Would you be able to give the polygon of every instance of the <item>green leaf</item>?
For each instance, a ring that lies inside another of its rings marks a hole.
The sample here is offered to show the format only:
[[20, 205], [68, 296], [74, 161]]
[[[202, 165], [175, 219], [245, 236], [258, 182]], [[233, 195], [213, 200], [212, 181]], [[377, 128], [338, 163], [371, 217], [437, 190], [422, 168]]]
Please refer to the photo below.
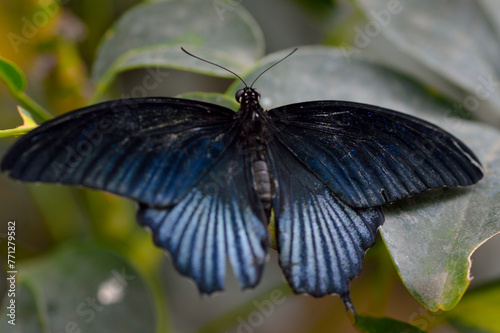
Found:
[[14, 63], [0, 56], [0, 78], [7, 86], [12, 95], [19, 92], [25, 90], [26, 81], [25, 77], [23, 73], [19, 67]]
[[[454, 110], [450, 104], [429, 94], [424, 88], [405, 77], [377, 63], [358, 57], [346, 57], [342, 50], [323, 47], [299, 48], [294, 55], [263, 75], [254, 85], [261, 91], [261, 101], [265, 109], [296, 102], [311, 100], [349, 100], [382, 106], [421, 117], [443, 127], [464, 141], [478, 155], [486, 170], [486, 177], [478, 184], [467, 188], [430, 191], [399, 204], [384, 207], [387, 218], [381, 232], [403, 281], [411, 293], [429, 310], [451, 309], [458, 301], [469, 284], [467, 277], [470, 266], [468, 258], [479, 245], [500, 231], [500, 138], [499, 132], [485, 125], [469, 122], [452, 116]], [[288, 50], [264, 58], [260, 66], [252, 71], [247, 78], [249, 82], [271, 64], [286, 55]], [[236, 90], [240, 84], [235, 84], [229, 88], [228, 95]]]
[[38, 126], [29, 112], [20, 106], [18, 106], [18, 111], [20, 115], [23, 120], [23, 125], [20, 126], [14, 129], [2, 130], [0, 130], [0, 138], [25, 134], [27, 133]]
[[[29, 262], [18, 264], [18, 293], [20, 297], [16, 299], [16, 311], [18, 315], [15, 328], [22, 332], [75, 332], [79, 329], [83, 332], [139, 332], [154, 333], [156, 324], [154, 300], [150, 290], [139, 274], [121, 257], [103, 248], [87, 243], [73, 243], [59, 248], [45, 257]], [[8, 317], [4, 314], [1, 319], [0, 327], [8, 327], [5, 321]], [[11, 329], [4, 332], [13, 332]]]
[[363, 332], [370, 333], [386, 333], [390, 332], [407, 333], [424, 333], [426, 332], [416, 327], [406, 323], [390, 318], [385, 317], [383, 318], [377, 318], [369, 316], [362, 315], [358, 315], [356, 321], [355, 326]]
[[[358, 0], [359, 7], [363, 10], [368, 21], [364, 26], [359, 26], [353, 44], [360, 49], [371, 46], [381, 59], [387, 59], [388, 63], [392, 62], [399, 63], [398, 67], [455, 98], [465, 107], [477, 114], [478, 117], [500, 125], [500, 96], [498, 92], [500, 77], [500, 67], [497, 62], [500, 51], [500, 43], [492, 22], [498, 19], [498, 2], [494, 5], [485, 1], [490, 7], [480, 5], [480, 1], [459, 0], [451, 2], [430, 0], [410, 1], [370, 0]], [[494, 14], [488, 9], [492, 7], [496, 9]], [[495, 19], [491, 21], [489, 15], [494, 15]]]
[[467, 327], [469, 332], [498, 332], [500, 325], [500, 317], [498, 316], [500, 309], [500, 282], [473, 290], [467, 293], [458, 306], [452, 311], [444, 313], [443, 316], [451, 322], [454, 326], [461, 327]]
[[254, 20], [242, 6], [234, 2], [227, 4], [221, 0], [210, 1], [200, 0], [174, 0], [166, 2], [164, 1], [143, 3], [126, 12], [107, 34], [100, 47], [93, 69], [92, 77], [98, 84], [95, 99], [106, 90], [117, 74], [130, 69], [149, 66], [167, 67], [225, 77], [233, 77], [229, 72], [189, 56], [180, 50], [181, 46], [201, 57], [240, 73], [248, 69], [263, 53], [264, 49], [262, 33]]

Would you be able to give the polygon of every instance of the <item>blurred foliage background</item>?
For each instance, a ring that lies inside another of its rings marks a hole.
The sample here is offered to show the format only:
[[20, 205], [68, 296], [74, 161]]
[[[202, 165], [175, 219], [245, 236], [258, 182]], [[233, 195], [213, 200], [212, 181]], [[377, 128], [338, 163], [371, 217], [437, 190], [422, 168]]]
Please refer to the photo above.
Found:
[[[241, 292], [233, 275], [227, 276], [227, 290], [212, 297], [201, 297], [193, 283], [176, 272], [168, 256], [153, 245], [150, 234], [135, 223], [135, 203], [112, 195], [90, 190], [48, 185], [20, 184], [0, 175], [0, 232], [5, 239], [8, 221], [16, 221], [16, 262], [18, 273], [16, 326], [8, 325], [5, 312], [0, 320], [1, 332], [309, 332], [421, 332], [500, 332], [500, 270], [498, 236], [473, 253], [473, 284], [458, 305], [449, 311], [431, 312], [414, 299], [400, 279], [401, 269], [392, 249], [392, 259], [381, 240], [368, 252], [362, 274], [351, 283], [352, 296], [358, 312], [368, 315], [355, 328], [338, 297], [313, 298], [293, 295], [282, 278], [276, 254], [272, 252], [261, 283], [255, 290]], [[250, 41], [229, 39], [215, 44], [219, 49], [202, 44], [196, 53], [240, 73], [252, 75], [266, 60], [258, 60], [265, 55], [295, 46], [319, 44], [337, 48], [347, 65], [359, 53], [391, 69], [381, 71], [384, 78], [396, 74], [394, 86], [385, 88], [398, 90], [400, 85], [413, 85], [402, 90], [426, 100], [446, 105], [454, 116], [482, 121], [498, 127], [499, 119], [498, 56], [499, 34], [500, 8], [493, 1], [481, 0], [481, 13], [487, 17], [487, 29], [472, 28], [477, 16], [445, 17], [457, 12], [453, 6], [468, 6], [463, 2], [436, 1], [439, 13], [417, 7], [408, 27], [394, 18], [391, 24], [408, 36], [408, 45], [397, 41], [403, 38], [372, 16], [366, 1], [300, 0], [209, 0], [205, 10], [212, 10], [223, 22], [237, 12], [248, 19], [249, 30], [254, 34]], [[128, 0], [48, 1], [20, 0], [0, 3], [0, 56], [17, 64], [27, 77], [26, 93], [55, 116], [96, 101], [130, 96], [148, 73], [144, 68], [148, 64], [157, 70], [154, 58], [116, 69], [108, 83], [95, 71], [99, 61], [103, 71], [116, 67], [104, 41], [123, 36], [124, 45], [129, 31], [113, 24], [136, 5], [160, 1], [145, 2]], [[194, 91], [227, 92], [231, 99], [236, 86], [232, 77], [181, 59], [156, 72], [164, 82], [147, 91], [148, 96], [171, 96]], [[491, 77], [491, 96], [478, 112], [472, 112], [465, 101], [475, 86], [467, 88], [467, 68], [448, 68], [445, 60], [441, 70], [432, 64], [440, 58], [440, 52], [420, 54], [411, 47], [423, 41], [470, 63], [477, 75], [484, 66]], [[0, 129], [9, 129], [21, 125], [16, 102], [4, 85], [0, 84]], [[363, 102], [370, 85], [358, 86], [345, 76], [332, 79], [330, 90], [344, 91], [353, 100]], [[443, 40], [464, 44], [458, 50], [418, 34], [410, 23], [458, 33], [443, 34]], [[281, 98], [289, 103], [305, 97], [272, 83], [273, 77], [280, 78], [279, 71], [259, 81], [271, 97], [282, 89]], [[500, 231], [497, 206], [484, 204], [489, 208], [478, 216], [495, 227], [476, 244]], [[499, 136], [491, 134], [487, 142], [478, 143], [489, 149], [483, 154], [495, 162], [499, 160]], [[188, 29], [208, 13], [186, 5], [191, 11], [179, 29]], [[471, 46], [461, 29], [465, 26], [481, 37]], [[306, 77], [292, 76], [295, 80], [286, 81], [299, 89], [310, 84]], [[6, 269], [1, 271], [0, 294], [7, 301]], [[187, 33], [172, 43], [194, 45], [193, 36]], [[0, 157], [16, 138], [11, 137], [0, 140]], [[391, 318], [415, 326], [411, 328], [395, 321], [371, 320], [371, 316]], [[388, 8], [396, 3], [410, 8], [409, 1], [377, 2]], [[379, 22], [382, 31], [370, 30], [370, 22]], [[498, 176], [487, 183], [498, 192]], [[500, 201], [495, 191], [484, 200]], [[6, 243], [2, 240], [2, 262], [6, 257]], [[320, 86], [328, 79], [317, 73]], [[358, 64], [364, 74], [378, 66], [370, 65], [367, 71]], [[239, 50], [246, 54], [229, 60]], [[389, 239], [389, 228], [384, 235], [385, 242]], [[165, 15], [166, 30], [170, 18]], [[468, 282], [462, 282], [461, 288], [467, 288]], [[386, 48], [392, 41], [397, 47]]]

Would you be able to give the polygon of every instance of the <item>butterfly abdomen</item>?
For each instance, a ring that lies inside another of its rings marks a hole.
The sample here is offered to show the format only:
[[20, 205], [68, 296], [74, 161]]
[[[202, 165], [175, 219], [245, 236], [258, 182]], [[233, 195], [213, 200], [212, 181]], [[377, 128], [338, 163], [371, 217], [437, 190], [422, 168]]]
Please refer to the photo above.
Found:
[[272, 201], [274, 197], [276, 187], [272, 175], [271, 175], [268, 161], [267, 148], [264, 137], [265, 137], [263, 127], [259, 126], [255, 126], [252, 130], [244, 134], [247, 142], [246, 151], [250, 161], [252, 178], [253, 180], [253, 188], [257, 193], [258, 197], [267, 216], [269, 218], [272, 206]]
[[273, 191], [272, 182], [267, 162], [264, 160], [254, 160], [252, 164], [252, 172], [254, 179], [254, 187], [257, 193], [265, 211], [269, 213], [271, 209], [271, 205], [273, 197]]

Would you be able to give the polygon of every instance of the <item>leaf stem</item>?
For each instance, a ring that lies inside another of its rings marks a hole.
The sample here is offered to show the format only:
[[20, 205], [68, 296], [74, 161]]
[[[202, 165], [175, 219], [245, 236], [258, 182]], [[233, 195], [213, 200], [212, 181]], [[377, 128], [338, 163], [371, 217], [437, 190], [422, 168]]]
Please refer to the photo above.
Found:
[[33, 129], [37, 127], [38, 127], [38, 125], [34, 125], [32, 126], [21, 126], [13, 129], [1, 130], [0, 131], [0, 138], [4, 138], [8, 137], [13, 136], [23, 135], [29, 132]]

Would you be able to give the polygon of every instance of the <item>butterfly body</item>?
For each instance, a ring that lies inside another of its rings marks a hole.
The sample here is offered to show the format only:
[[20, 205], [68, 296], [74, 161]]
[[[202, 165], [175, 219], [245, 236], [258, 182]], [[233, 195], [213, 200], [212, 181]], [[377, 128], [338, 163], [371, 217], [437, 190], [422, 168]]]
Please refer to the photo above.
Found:
[[276, 185], [269, 169], [269, 164], [267, 152], [268, 150], [267, 141], [269, 138], [268, 119], [266, 119], [265, 110], [259, 105], [260, 94], [256, 89], [250, 88], [242, 88], [236, 95], [236, 99], [240, 104], [240, 108], [237, 113], [240, 118], [239, 122], [241, 129], [241, 134], [247, 146], [242, 148], [250, 155], [251, 165], [251, 170], [253, 177], [253, 187], [257, 193], [264, 209], [267, 223], [269, 219], [271, 213], [272, 203], [276, 190]]

